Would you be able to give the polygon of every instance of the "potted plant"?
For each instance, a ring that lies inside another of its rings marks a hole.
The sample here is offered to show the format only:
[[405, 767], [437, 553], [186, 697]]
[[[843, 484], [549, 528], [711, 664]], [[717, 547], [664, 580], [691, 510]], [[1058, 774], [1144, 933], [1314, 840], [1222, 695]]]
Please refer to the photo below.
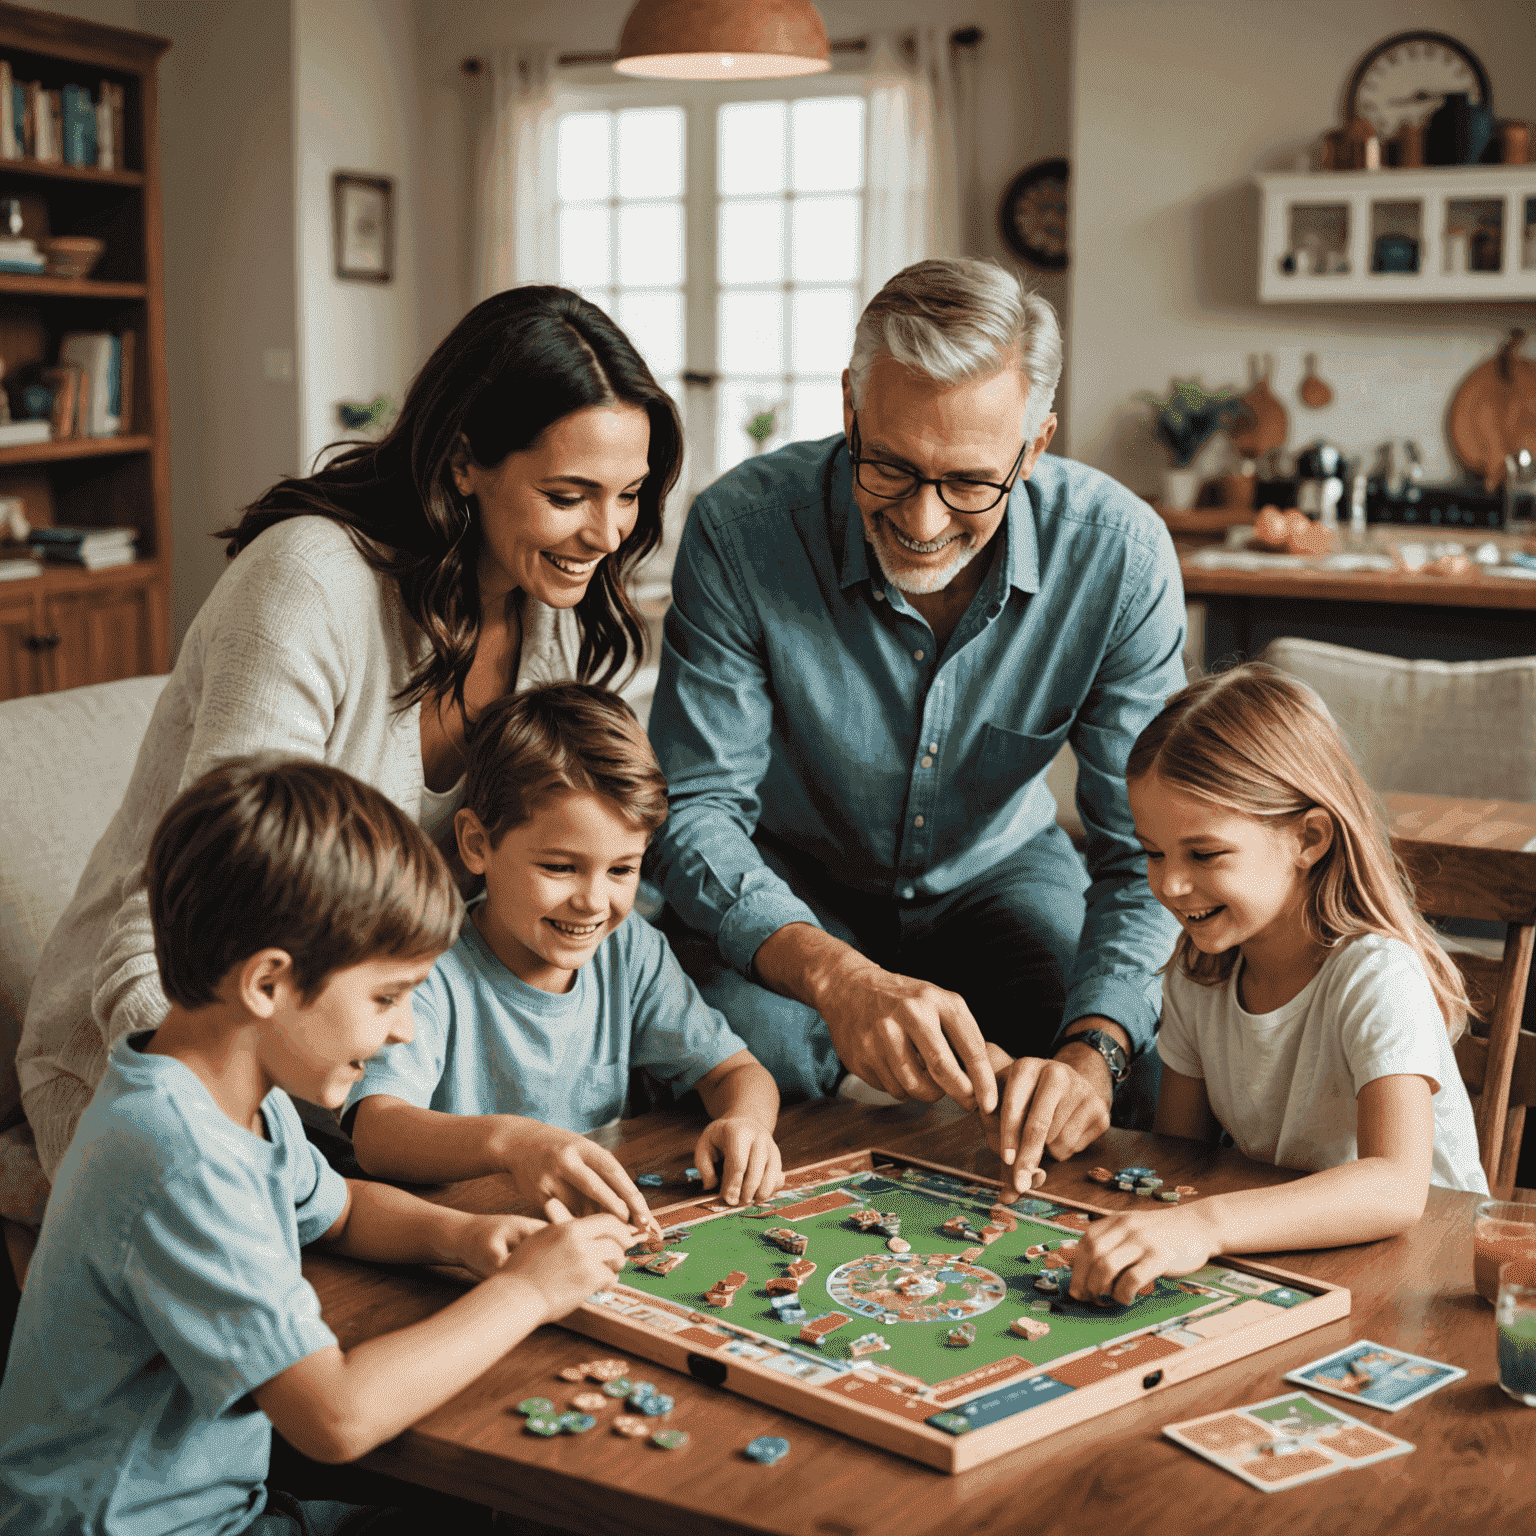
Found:
[[1170, 466], [1165, 475], [1164, 504], [1171, 510], [1188, 510], [1193, 506], [1198, 486], [1198, 476], [1189, 466], [1200, 451], [1217, 432], [1238, 424], [1248, 409], [1229, 389], [1209, 393], [1195, 380], [1175, 380], [1166, 399], [1145, 391], [1136, 398], [1153, 407], [1152, 433], [1170, 455]]

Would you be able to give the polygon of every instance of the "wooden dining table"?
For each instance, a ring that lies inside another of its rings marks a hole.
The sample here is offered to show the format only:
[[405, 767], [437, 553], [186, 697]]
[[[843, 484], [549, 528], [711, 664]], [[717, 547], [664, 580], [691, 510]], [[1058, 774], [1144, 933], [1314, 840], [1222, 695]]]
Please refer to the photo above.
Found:
[[[365, 1459], [370, 1468], [589, 1536], [629, 1533], [777, 1533], [781, 1536], [954, 1536], [974, 1532], [1263, 1536], [1267, 1533], [1536, 1532], [1536, 1413], [1506, 1398], [1497, 1387], [1493, 1309], [1472, 1291], [1472, 1196], [1432, 1187], [1423, 1219], [1399, 1238], [1325, 1251], [1266, 1255], [1270, 1263], [1351, 1289], [1350, 1316], [1187, 1382], [1154, 1390], [1136, 1402], [953, 1477], [653, 1364], [642, 1370], [677, 1402], [668, 1422], [691, 1435], [688, 1447], [672, 1453], [598, 1429], [580, 1437], [539, 1438], [523, 1431], [517, 1401], [571, 1391], [558, 1371], [612, 1351], [558, 1326], [543, 1326], [452, 1400]], [[1467, 1375], [1398, 1413], [1346, 1407], [1415, 1445], [1415, 1452], [1282, 1493], [1261, 1493], [1164, 1438], [1161, 1426], [1287, 1392], [1283, 1373], [1362, 1338], [1465, 1367]], [[785, 1109], [777, 1132], [787, 1168], [869, 1146], [913, 1154], [988, 1178], [1001, 1173], [976, 1121], [951, 1102], [875, 1109], [831, 1099]], [[1285, 1183], [1300, 1176], [1207, 1144], [1115, 1129], [1066, 1162], [1050, 1164], [1045, 1192], [1111, 1210], [1138, 1200], [1088, 1180], [1089, 1167], [1148, 1165], [1200, 1195]], [[459, 1294], [455, 1282], [421, 1269], [373, 1267], [312, 1248], [303, 1264], [343, 1349], [428, 1316]], [[682, 1175], [703, 1122], [670, 1108], [592, 1134], [635, 1174], [660, 1173], [668, 1184], [646, 1195], [659, 1208], [688, 1198]], [[529, 1210], [502, 1175], [430, 1191], [441, 1203], [473, 1211]], [[757, 1465], [742, 1453], [760, 1435], [783, 1436], [793, 1448], [776, 1466]]]

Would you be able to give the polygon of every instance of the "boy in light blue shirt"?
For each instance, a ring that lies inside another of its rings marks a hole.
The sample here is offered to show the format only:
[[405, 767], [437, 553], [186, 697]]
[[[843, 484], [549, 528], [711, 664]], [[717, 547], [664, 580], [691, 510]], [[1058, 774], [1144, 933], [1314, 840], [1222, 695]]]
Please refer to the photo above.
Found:
[[[55, 1181], [21, 1305], [0, 1399], [0, 1531], [28, 1536], [322, 1535], [419, 1529], [419, 1513], [396, 1518], [335, 1502], [304, 1504], [266, 1487], [273, 1424], [302, 1454], [330, 1463], [358, 1457], [440, 1405], [541, 1323], [559, 1318], [620, 1268], [631, 1229], [607, 1215], [552, 1226], [515, 1216], [465, 1216], [384, 1186], [345, 1182], [309, 1147], [288, 1093], [336, 1108], [375, 1051], [411, 1037], [410, 993], [458, 931], [463, 908], [444, 863], [423, 834], [380, 793], [323, 764], [246, 759], [215, 769], [173, 802], [151, 844], [146, 874], [160, 976], [172, 1008], [158, 1030], [120, 1038]], [[486, 1279], [428, 1322], [341, 1351], [300, 1268], [300, 1247], [317, 1239], [360, 1259], [459, 1264]]]
[[361, 1166], [374, 1175], [425, 1182], [453, 1181], [504, 1170], [527, 1190], [645, 1223], [648, 1209], [617, 1160], [579, 1135], [621, 1115], [632, 1065], [682, 1092], [697, 1087], [711, 1118], [694, 1151], [707, 1190], [716, 1186], [731, 1203], [765, 1199], [783, 1184], [773, 1133], [779, 1098], [771, 1077], [687, 978], [659, 931], [632, 913], [643, 853], [666, 814], [666, 783], [638, 720], [619, 696], [590, 685], [565, 683], [498, 700], [476, 721], [456, 830], [463, 863], [486, 878], [486, 899], [472, 907], [462, 934], [415, 995], [416, 1038], [386, 1051], [348, 1095], [354, 1145]]

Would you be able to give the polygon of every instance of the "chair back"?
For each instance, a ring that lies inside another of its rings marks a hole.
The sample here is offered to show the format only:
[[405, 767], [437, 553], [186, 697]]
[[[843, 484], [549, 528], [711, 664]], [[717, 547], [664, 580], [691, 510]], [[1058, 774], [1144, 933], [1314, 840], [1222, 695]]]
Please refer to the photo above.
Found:
[[1458, 1066], [1474, 1102], [1480, 1159], [1494, 1198], [1510, 1199], [1527, 1108], [1536, 1104], [1536, 1033], [1520, 1028], [1536, 939], [1536, 804], [1425, 795], [1391, 794], [1385, 796], [1394, 847], [1412, 877], [1420, 910], [1429, 917], [1471, 919], [1505, 925], [1503, 950], [1498, 959], [1452, 951], [1451, 958], [1463, 972], [1474, 1006], [1481, 1013], [1454, 1047]]

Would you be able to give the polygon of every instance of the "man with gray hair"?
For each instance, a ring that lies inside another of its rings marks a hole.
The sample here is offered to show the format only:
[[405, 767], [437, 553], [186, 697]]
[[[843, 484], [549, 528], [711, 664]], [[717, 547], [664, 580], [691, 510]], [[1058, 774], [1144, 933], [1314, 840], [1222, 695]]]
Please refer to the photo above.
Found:
[[[685, 967], [789, 1095], [935, 1101], [946, 1093], [987, 1115], [994, 1146], [1016, 1149], [1014, 1187], [1029, 1189], [1044, 1151], [1067, 1157], [1101, 1133], [1130, 1060], [1152, 1043], [1175, 923], [1150, 894], [1126, 799], [1123, 768], [1134, 738], [1183, 682], [1184, 598], [1170, 536], [1146, 505], [1103, 474], [1047, 455], [1062, 348], [1054, 311], [994, 263], [960, 259], [923, 261], [895, 275], [863, 312], [843, 384], [845, 434], [748, 460], [695, 499], [680, 544], [650, 729], [669, 783], [670, 812], [649, 866], [669, 904], [664, 924]], [[1065, 742], [1075, 750], [1088, 869], [1058, 825], [1044, 773]]]

